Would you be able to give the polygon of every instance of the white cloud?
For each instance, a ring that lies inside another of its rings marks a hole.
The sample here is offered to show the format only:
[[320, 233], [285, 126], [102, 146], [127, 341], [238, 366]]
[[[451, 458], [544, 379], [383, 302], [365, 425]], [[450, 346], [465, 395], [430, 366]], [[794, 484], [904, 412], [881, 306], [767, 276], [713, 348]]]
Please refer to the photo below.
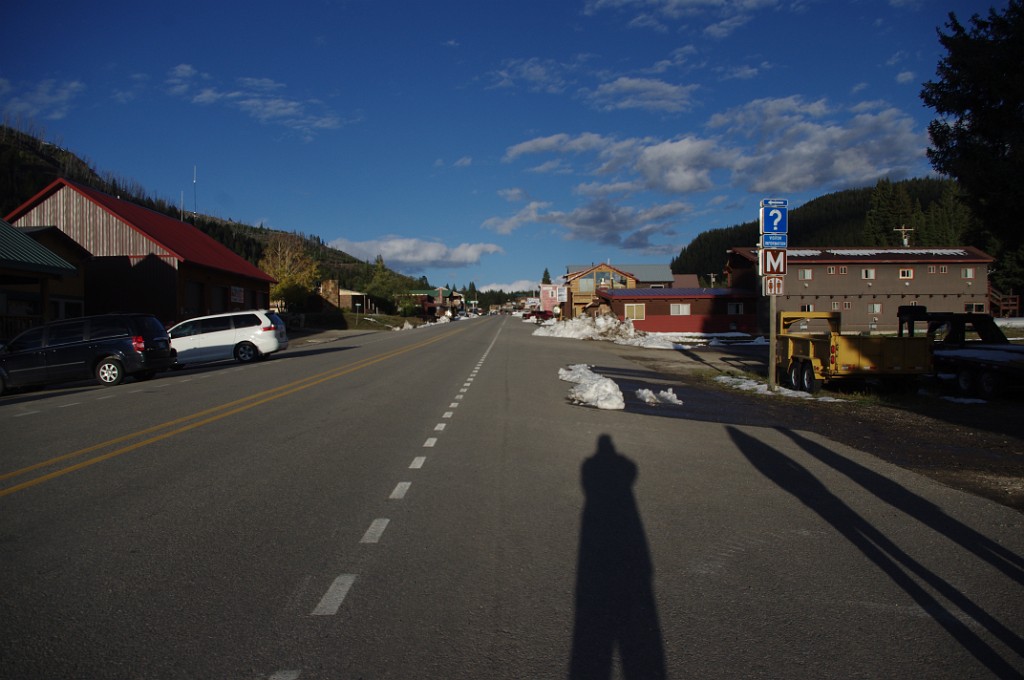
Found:
[[705, 190], [712, 187], [711, 170], [726, 166], [726, 155], [721, 152], [713, 140], [687, 137], [676, 141], [665, 142], [647, 147], [642, 151], [636, 164], [636, 168], [650, 188], [672, 193], [687, 193]]
[[464, 156], [455, 161], [454, 166], [458, 168], [468, 167], [472, 165], [472, 158], [468, 156]]
[[915, 80], [915, 73], [911, 71], [903, 71], [896, 75], [896, 81], [901, 84], [913, 83]]
[[[85, 84], [78, 80], [73, 80], [60, 82], [52, 79], [46, 79], [37, 83], [32, 90], [10, 98], [3, 106], [4, 116], [15, 119], [21, 118], [30, 119], [59, 120], [65, 118], [71, 110], [74, 100], [87, 89]], [[9, 81], [4, 80], [4, 94], [14, 90]]]
[[389, 236], [378, 239], [357, 242], [344, 239], [336, 239], [328, 244], [363, 260], [374, 261], [379, 254], [387, 267], [406, 273], [417, 273], [429, 268], [441, 268], [464, 267], [478, 264], [484, 255], [496, 254], [504, 252], [499, 245], [488, 243], [463, 243], [453, 247], [440, 242], [408, 237]]
[[[297, 133], [306, 141], [311, 141], [318, 131], [338, 128], [347, 123], [357, 122], [358, 116], [346, 121], [333, 112], [326, 110], [319, 101], [294, 99], [277, 93], [286, 89], [286, 85], [268, 78], [244, 77], [236, 79], [236, 88], [224, 89], [208, 84], [188, 98], [192, 103], [205, 106], [223, 105], [236, 109], [262, 124], [270, 124], [285, 127]], [[170, 70], [166, 82], [169, 93], [175, 96], [187, 97], [189, 93], [195, 91], [196, 81], [212, 81], [209, 75], [201, 73], [191, 65], [181, 64]]]
[[598, 109], [606, 111], [634, 109], [665, 112], [679, 112], [691, 109], [691, 95], [697, 89], [697, 85], [676, 85], [657, 79], [620, 77], [612, 82], [602, 84], [589, 94], [589, 99]]
[[510, 88], [523, 87], [530, 91], [554, 94], [563, 93], [573, 81], [574, 75], [586, 59], [586, 54], [567, 62], [560, 62], [549, 59], [532, 58], [520, 59], [509, 59], [503, 62], [501, 67], [489, 74], [492, 83], [490, 88]]
[[499, 283], [493, 283], [477, 287], [481, 292], [497, 291], [510, 292], [531, 291], [535, 291], [539, 289], [539, 282], [535, 280], [526, 279], [522, 279], [514, 282], [505, 284]]
[[489, 218], [482, 223], [482, 227], [496, 232], [505, 235], [509, 234], [526, 224], [539, 222], [538, 216], [541, 210], [548, 208], [550, 204], [543, 202], [533, 201], [521, 209], [514, 215], [510, 217], [504, 218], [495, 217]]
[[520, 156], [528, 154], [556, 152], [561, 153], [580, 153], [598, 150], [607, 147], [611, 140], [599, 134], [585, 132], [574, 137], [564, 133], [535, 138], [512, 146], [507, 149], [504, 158], [506, 162], [512, 161]]

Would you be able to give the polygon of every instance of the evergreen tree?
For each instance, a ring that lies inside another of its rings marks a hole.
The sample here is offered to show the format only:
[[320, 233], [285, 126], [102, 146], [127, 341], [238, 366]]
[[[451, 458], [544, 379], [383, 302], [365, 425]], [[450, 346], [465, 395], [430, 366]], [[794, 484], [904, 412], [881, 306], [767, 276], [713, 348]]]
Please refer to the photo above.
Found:
[[546, 284], [551, 284], [551, 277], [548, 269], [545, 268], [542, 276], [541, 283]]

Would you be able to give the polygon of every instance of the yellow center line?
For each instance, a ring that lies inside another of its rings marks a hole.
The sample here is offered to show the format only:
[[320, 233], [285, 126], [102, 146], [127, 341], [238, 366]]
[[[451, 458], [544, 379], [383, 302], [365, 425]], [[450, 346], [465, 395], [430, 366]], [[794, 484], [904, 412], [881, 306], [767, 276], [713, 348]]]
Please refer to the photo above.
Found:
[[416, 344], [356, 362], [338, 369], [333, 369], [268, 390], [115, 438], [0, 475], [0, 482], [9, 479], [143, 436], [170, 428], [176, 428], [38, 477], [0, 491], [2, 497], [132, 451], [151, 444], [248, 410], [255, 407], [363, 369], [381, 362], [438, 342], [464, 329], [460, 328]]

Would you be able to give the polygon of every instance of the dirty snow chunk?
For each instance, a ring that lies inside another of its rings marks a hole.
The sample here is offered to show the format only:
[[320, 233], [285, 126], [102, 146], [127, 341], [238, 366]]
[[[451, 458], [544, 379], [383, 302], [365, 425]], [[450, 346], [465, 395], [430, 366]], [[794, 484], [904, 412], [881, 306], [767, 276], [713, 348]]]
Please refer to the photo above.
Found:
[[592, 372], [587, 364], [572, 365], [567, 369], [559, 369], [559, 378], [566, 381], [576, 383], [569, 391], [569, 400], [577, 404], [592, 405], [605, 410], [620, 410], [625, 408], [624, 398], [621, 391], [615, 382], [609, 378], [603, 377]]
[[636, 391], [636, 397], [650, 405], [656, 405], [660, 403], [665, 403], [678, 405], [682, 405], [683, 402], [675, 395], [674, 390], [670, 388], [662, 391], [656, 394], [650, 389], [642, 388]]

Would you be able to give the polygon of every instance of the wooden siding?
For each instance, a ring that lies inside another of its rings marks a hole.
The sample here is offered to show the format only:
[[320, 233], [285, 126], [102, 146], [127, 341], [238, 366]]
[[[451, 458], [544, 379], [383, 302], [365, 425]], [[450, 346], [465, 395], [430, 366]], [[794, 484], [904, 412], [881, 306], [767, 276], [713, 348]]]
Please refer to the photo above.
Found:
[[161, 245], [75, 191], [67, 187], [62, 187], [55, 194], [31, 209], [22, 217], [17, 220], [17, 227], [40, 227], [57, 225], [71, 238], [96, 257], [119, 256], [142, 259], [154, 254], [174, 269], [178, 268], [178, 258]]

